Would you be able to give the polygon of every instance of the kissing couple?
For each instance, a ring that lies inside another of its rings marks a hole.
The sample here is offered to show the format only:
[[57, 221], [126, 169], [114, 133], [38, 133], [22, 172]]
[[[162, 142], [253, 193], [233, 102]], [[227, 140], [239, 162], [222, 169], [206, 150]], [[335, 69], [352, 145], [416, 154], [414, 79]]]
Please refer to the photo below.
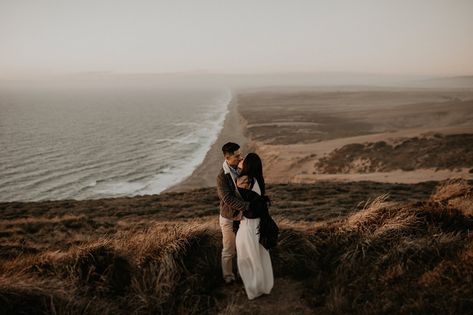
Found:
[[237, 255], [237, 267], [247, 295], [250, 300], [262, 295], [270, 293], [273, 286], [274, 280], [270, 255], [268, 249], [276, 245], [278, 230], [277, 226], [271, 218], [268, 209], [270, 202], [265, 193], [265, 184], [261, 159], [256, 153], [250, 153], [243, 159], [239, 145], [228, 141], [222, 148], [224, 159], [223, 165], [217, 177], [217, 191], [220, 201], [220, 210], [219, 223], [221, 228], [223, 246], [221, 260], [223, 277], [226, 284], [230, 284], [236, 280], [232, 260]]

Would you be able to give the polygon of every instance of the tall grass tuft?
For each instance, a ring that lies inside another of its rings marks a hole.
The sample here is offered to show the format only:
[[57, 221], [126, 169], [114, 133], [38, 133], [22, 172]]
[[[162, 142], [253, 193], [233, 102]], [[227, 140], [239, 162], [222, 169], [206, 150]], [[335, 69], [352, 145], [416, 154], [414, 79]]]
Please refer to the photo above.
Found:
[[90, 314], [199, 314], [215, 307], [215, 301], [210, 293], [220, 285], [220, 240], [218, 230], [215, 226], [189, 223], [183, 224], [176, 223], [156, 226], [139, 233], [122, 233], [110, 238], [105, 238], [75, 247], [66, 252], [48, 252], [38, 255], [21, 256], [3, 265], [3, 273], [0, 279], [0, 308], [7, 314], [41, 314], [45, 313]]
[[[470, 205], [472, 188], [469, 182], [458, 180], [442, 183], [428, 200], [407, 203], [391, 202], [388, 195], [381, 195], [348, 216], [318, 222], [290, 220], [281, 215], [275, 217], [281, 229], [279, 245], [271, 251], [276, 289], [280, 278], [296, 282], [304, 287], [303, 301], [319, 314], [461, 314], [473, 311], [473, 210]], [[220, 267], [221, 233], [216, 220], [206, 218], [192, 221], [162, 221], [147, 227], [124, 230], [72, 245], [63, 250], [48, 250], [26, 251], [17, 256], [4, 255], [0, 262], [0, 309], [2, 314], [198, 314], [235, 313], [238, 297], [225, 295]], [[273, 303], [285, 303], [282, 299]]]

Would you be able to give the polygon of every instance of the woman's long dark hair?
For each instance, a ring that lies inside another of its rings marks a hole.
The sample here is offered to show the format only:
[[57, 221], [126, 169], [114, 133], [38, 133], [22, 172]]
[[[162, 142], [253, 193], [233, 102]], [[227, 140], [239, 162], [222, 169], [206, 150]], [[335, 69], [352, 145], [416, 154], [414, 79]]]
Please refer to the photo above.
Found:
[[265, 183], [264, 179], [263, 174], [262, 162], [259, 156], [255, 153], [249, 153], [245, 158], [243, 162], [242, 171], [241, 169], [240, 175], [246, 175], [251, 178], [255, 178], [257, 180], [261, 190], [261, 195], [264, 196], [265, 194]]

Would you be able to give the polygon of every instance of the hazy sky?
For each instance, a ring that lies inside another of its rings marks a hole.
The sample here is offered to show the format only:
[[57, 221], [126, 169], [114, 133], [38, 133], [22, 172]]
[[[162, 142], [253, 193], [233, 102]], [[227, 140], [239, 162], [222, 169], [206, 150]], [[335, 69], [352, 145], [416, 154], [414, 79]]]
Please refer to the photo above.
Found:
[[335, 71], [392, 74], [459, 75], [473, 74], [473, 0], [371, 0], [349, 0], [267, 1], [255, 0], [245, 1], [205, 0], [183, 1], [137, 0], [133, 1], [37, 0], [0, 0], [0, 79], [7, 79], [35, 75], [103, 71], [120, 73], [197, 71], [239, 73], [294, 71]]

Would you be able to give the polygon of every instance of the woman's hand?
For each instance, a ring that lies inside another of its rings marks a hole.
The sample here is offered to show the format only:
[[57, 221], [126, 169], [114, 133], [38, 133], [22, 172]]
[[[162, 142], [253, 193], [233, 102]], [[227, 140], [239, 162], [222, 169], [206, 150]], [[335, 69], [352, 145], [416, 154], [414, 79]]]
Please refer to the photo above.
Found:
[[245, 176], [238, 177], [236, 181], [237, 187], [240, 188], [249, 189], [250, 187], [250, 181], [248, 176], [244, 175]]

